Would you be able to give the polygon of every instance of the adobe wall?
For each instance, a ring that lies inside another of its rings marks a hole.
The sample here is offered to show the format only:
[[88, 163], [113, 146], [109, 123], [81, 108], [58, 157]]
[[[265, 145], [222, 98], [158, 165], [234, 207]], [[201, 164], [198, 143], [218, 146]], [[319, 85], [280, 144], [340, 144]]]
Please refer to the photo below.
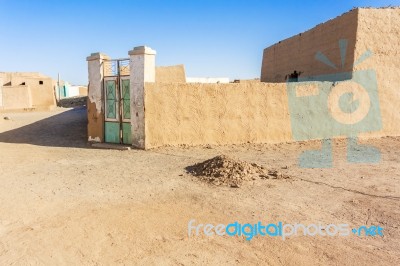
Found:
[[[32, 103], [33, 107], [41, 107], [52, 108], [56, 106], [55, 95], [54, 93], [53, 82], [51, 78], [32, 78], [28, 80], [27, 80], [26, 84], [31, 88], [32, 99]], [[39, 84], [39, 80], [43, 82], [43, 84]]]
[[400, 8], [391, 8], [377, 9], [361, 8], [359, 12], [357, 38], [355, 53], [355, 58], [358, 59], [367, 50], [372, 51], [373, 55], [361, 63], [354, 66], [355, 71], [366, 69], [372, 69], [376, 72], [383, 127], [382, 131], [364, 135], [370, 136], [393, 135], [400, 135], [400, 110], [399, 106], [400, 100]]
[[18, 110], [23, 109], [32, 108], [32, 100], [30, 87], [26, 85], [20, 85], [18, 86], [4, 86], [2, 89], [2, 101], [3, 105], [2, 108], [9, 110]]
[[[342, 71], [351, 71], [354, 58], [354, 51], [357, 27], [357, 18], [358, 10], [354, 9], [336, 18], [320, 24], [309, 30], [282, 41], [264, 49], [263, 56], [261, 74], [261, 81], [266, 82], [285, 82], [285, 76], [292, 73], [296, 70], [298, 72], [302, 72], [301, 77], [333, 73], [338, 71], [314, 59], [318, 50], [325, 55]], [[338, 43], [338, 39], [348, 39], [348, 44], [346, 60], [343, 70], [341, 67], [341, 60]]]
[[157, 146], [186, 144], [191, 145], [214, 144], [229, 144], [250, 142], [255, 143], [263, 143], [267, 142], [274, 143], [288, 141], [292, 139], [286, 91], [286, 84], [260, 83], [236, 84], [232, 83], [226, 84], [145, 83], [145, 148], [152, 148]]
[[0, 78], [0, 109], [4, 108], [3, 107], [3, 98], [2, 94], [3, 80], [1, 76]]
[[173, 66], [166, 66], [156, 67], [155, 70], [155, 76], [156, 82], [171, 83], [185, 83], [186, 81], [186, 76], [185, 72], [184, 65], [177, 65]]
[[88, 94], [88, 88], [83, 86], [80, 86], [79, 89], [79, 96], [87, 96]]
[[[264, 50], [261, 81], [283, 82], [285, 77], [278, 73], [289, 73], [295, 70], [304, 72], [300, 77], [315, 75], [337, 73], [348, 71], [356, 75], [356, 71], [367, 70], [373, 70], [376, 74], [380, 112], [382, 120], [382, 130], [360, 134], [361, 137], [400, 136], [400, 114], [398, 106], [400, 99], [400, 53], [400, 8], [358, 8], [325, 23], [321, 24], [306, 32], [283, 41]], [[340, 69], [340, 50], [338, 44], [338, 39], [348, 39], [347, 53], [345, 67]], [[316, 60], [315, 55], [318, 50], [324, 53], [338, 68], [334, 69]], [[371, 51], [373, 55], [358, 64], [358, 61], [367, 50]], [[370, 106], [377, 106], [373, 101]]]
[[[197, 145], [212, 144], [216, 145], [250, 143], [277, 143], [297, 140], [292, 131], [291, 118], [289, 114], [289, 97], [286, 83], [255, 83], [205, 84], [161, 83], [145, 83], [145, 149], [168, 145]], [[360, 132], [364, 125], [344, 128], [339, 126], [327, 118], [327, 105], [321, 104], [318, 99], [324, 101], [330, 96], [341, 96], [341, 91], [331, 91], [340, 86], [347, 87], [357, 85], [346, 80], [335, 84], [331, 82], [318, 83], [321, 87], [325, 87], [315, 101], [304, 99], [299, 101], [302, 105], [301, 110], [306, 110], [307, 116], [303, 123], [297, 124], [297, 132], [301, 131], [305, 139], [319, 139], [327, 137], [333, 132], [336, 137], [346, 137], [349, 133]], [[361, 134], [356, 135], [363, 137], [395, 135], [400, 133], [398, 109], [393, 109], [391, 102], [388, 108], [382, 105], [395, 95], [396, 100], [400, 98], [398, 93], [392, 89], [378, 90], [381, 102], [383, 130], [375, 133]], [[298, 86], [295, 92], [299, 97], [302, 92], [313, 88]], [[368, 117], [369, 123], [377, 124], [379, 119], [373, 115]], [[330, 111], [336, 116], [342, 112], [336, 109]], [[371, 109], [377, 108], [376, 102], [371, 102]], [[309, 123], [307, 119], [317, 121], [317, 125]]]

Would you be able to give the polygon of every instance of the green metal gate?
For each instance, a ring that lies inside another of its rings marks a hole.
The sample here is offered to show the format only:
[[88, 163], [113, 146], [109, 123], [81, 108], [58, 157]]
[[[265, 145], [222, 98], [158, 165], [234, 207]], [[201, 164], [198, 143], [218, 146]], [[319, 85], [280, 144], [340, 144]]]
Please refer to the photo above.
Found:
[[105, 129], [105, 142], [110, 143], [132, 144], [131, 127], [130, 100], [130, 90], [129, 67], [129, 59], [119, 59], [117, 60], [108, 60], [103, 62], [104, 80]]

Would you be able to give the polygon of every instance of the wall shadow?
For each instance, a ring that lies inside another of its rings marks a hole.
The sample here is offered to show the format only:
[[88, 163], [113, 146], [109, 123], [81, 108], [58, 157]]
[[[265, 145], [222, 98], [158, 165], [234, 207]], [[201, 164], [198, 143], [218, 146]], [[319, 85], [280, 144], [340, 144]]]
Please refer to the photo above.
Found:
[[0, 134], [0, 142], [7, 143], [21, 143], [41, 146], [62, 147], [70, 147], [87, 148], [87, 111], [86, 107], [78, 107], [33, 123], [25, 126], [1, 133]]

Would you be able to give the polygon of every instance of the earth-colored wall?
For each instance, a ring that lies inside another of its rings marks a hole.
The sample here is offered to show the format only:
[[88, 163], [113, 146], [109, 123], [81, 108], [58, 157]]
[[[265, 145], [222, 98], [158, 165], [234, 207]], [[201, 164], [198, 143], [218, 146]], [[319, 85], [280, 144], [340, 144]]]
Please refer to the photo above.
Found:
[[[37, 78], [33, 79], [29, 79], [26, 84], [30, 85], [32, 96], [32, 103], [33, 107], [41, 107], [52, 108], [56, 106], [55, 96], [53, 86], [53, 82], [51, 78]], [[43, 84], [39, 84], [39, 80], [43, 82]]]
[[88, 87], [80, 86], [79, 89], [79, 96], [87, 96], [88, 94]]
[[3, 102], [2, 100], [3, 105], [2, 108], [8, 110], [18, 110], [23, 109], [32, 108], [32, 104], [31, 91], [30, 87], [26, 85], [22, 85], [18, 86], [4, 86], [2, 90], [3, 98]]
[[[330, 67], [315, 59], [316, 53], [320, 51], [330, 59], [337, 67], [339, 71], [350, 71], [352, 67], [356, 37], [357, 25], [357, 18], [358, 10], [354, 9], [336, 18], [321, 24], [307, 31], [281, 41], [265, 49], [263, 55], [261, 75], [261, 81], [266, 82], [285, 82], [285, 76], [295, 72], [302, 72], [300, 77], [333, 73], [338, 71]], [[341, 60], [339, 47], [338, 43], [339, 39], [347, 39], [348, 45], [346, 60], [343, 69], [341, 66]]]
[[282, 142], [291, 140], [291, 130], [285, 84], [254, 83], [242, 84], [195, 84], [173, 83], [145, 83], [145, 138], [146, 148], [168, 145], [174, 145], [185, 144], [190, 145], [247, 143]]
[[157, 67], [155, 68], [156, 78], [156, 82], [171, 83], [185, 83], [186, 81], [186, 76], [185, 72], [184, 65], [177, 65], [173, 66], [165, 66]]
[[371, 69], [376, 72], [383, 127], [382, 131], [368, 134], [368, 136], [395, 135], [400, 135], [400, 110], [399, 106], [400, 100], [400, 8], [389, 8], [379, 9], [361, 8], [359, 12], [357, 38], [355, 57], [356, 60], [361, 57], [363, 53], [370, 49], [373, 55], [354, 67], [355, 71]]
[[[238, 144], [250, 142], [255, 143], [275, 143], [298, 140], [305, 140], [349, 136], [349, 134], [363, 136], [377, 136], [398, 135], [400, 132], [399, 115], [393, 116], [394, 111], [398, 114], [398, 110], [391, 110], [393, 105], [389, 100], [393, 96], [399, 99], [399, 91], [394, 88], [378, 91], [381, 101], [383, 131], [371, 133], [359, 134], [361, 132], [374, 130], [380, 123], [380, 119], [372, 113], [367, 116], [368, 122], [357, 125], [345, 125], [335, 122], [329, 113], [336, 117], [342, 113], [339, 109], [327, 106], [325, 100], [334, 96], [339, 97], [342, 93], [333, 89], [358, 86], [356, 82], [342, 81], [337, 83], [327, 82], [307, 83], [303, 86], [299, 83], [289, 83], [294, 86], [295, 90], [288, 90], [286, 83], [255, 83], [205, 84], [145, 83], [145, 149], [161, 146], [170, 145]], [[370, 111], [379, 108], [379, 103], [372, 101]], [[319, 95], [312, 100], [307, 97], [317, 91]], [[294, 97], [308, 96], [301, 99], [296, 99], [296, 106], [292, 105]], [[388, 101], [389, 108], [382, 105]]]
[[3, 105], [3, 98], [2, 94], [3, 80], [1, 76], [0, 78], [0, 109], [2, 109]]
[[[284, 73], [289, 73], [295, 70], [304, 72], [300, 77], [314, 76], [345, 72], [351, 72], [353, 77], [359, 72], [365, 70], [370, 70], [376, 73], [376, 78], [380, 116], [382, 120], [382, 130], [366, 133], [360, 133], [361, 137], [400, 135], [400, 114], [398, 106], [400, 99], [400, 46], [400, 8], [358, 8], [320, 25], [304, 33], [285, 40], [264, 50], [261, 81], [284, 82]], [[345, 67], [341, 68], [340, 50], [338, 44], [338, 39], [348, 39]], [[338, 68], [334, 69], [316, 60], [315, 55], [317, 51], [322, 51]], [[360, 63], [358, 62], [367, 50], [372, 51], [372, 55]], [[377, 106], [373, 99], [370, 106]], [[305, 118], [304, 125], [308, 122]]]

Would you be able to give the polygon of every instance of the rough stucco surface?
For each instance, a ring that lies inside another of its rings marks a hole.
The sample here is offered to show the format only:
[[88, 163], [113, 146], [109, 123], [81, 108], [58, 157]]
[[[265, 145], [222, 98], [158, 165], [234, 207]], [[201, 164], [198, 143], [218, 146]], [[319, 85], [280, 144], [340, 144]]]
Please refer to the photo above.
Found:
[[378, 90], [383, 126], [383, 131], [368, 134], [368, 136], [396, 135], [400, 135], [400, 108], [399, 110], [400, 96], [400, 8], [389, 8], [385, 9], [359, 9], [357, 39], [355, 55], [355, 59], [359, 58], [368, 48], [374, 55], [354, 67], [355, 71], [365, 69], [374, 69], [377, 75]]
[[[298, 72], [303, 72], [300, 77], [306, 77], [312, 75], [317, 75], [334, 73], [337, 71], [315, 59], [315, 55], [319, 51], [325, 55], [342, 71], [350, 71], [352, 67], [354, 52], [356, 31], [357, 29], [357, 8], [336, 18], [321, 24], [305, 32], [284, 40], [265, 49], [263, 55], [261, 75], [261, 81], [266, 82], [285, 82], [285, 76], [292, 73], [296, 70]], [[348, 45], [346, 60], [344, 68], [341, 68], [341, 62], [338, 39], [347, 39]]]
[[176, 65], [174, 66], [170, 66], [156, 67], [155, 72], [156, 70], [156, 82], [169, 83], [175, 83], [173, 82], [180, 83], [185, 83], [186, 81], [186, 76], [185, 72], [184, 65]]
[[98, 112], [97, 108], [95, 103], [90, 102], [89, 98], [87, 101], [88, 124], [88, 141], [99, 142], [104, 142], [104, 115], [103, 111]]
[[3, 108], [9, 110], [14, 110], [32, 108], [32, 104], [31, 91], [30, 87], [25, 85], [20, 85], [22, 86], [9, 86], [3, 87]]
[[98, 112], [102, 111], [103, 102], [102, 104], [102, 69], [101, 62], [98, 60], [93, 60], [88, 62], [89, 81], [90, 81], [88, 88], [88, 98], [90, 102], [90, 103], [94, 103]]
[[148, 47], [136, 47], [129, 52], [130, 56], [130, 78], [131, 100], [131, 115], [132, 137], [132, 145], [137, 148], [145, 149], [145, 138], [147, 137], [145, 131], [145, 114], [144, 91], [144, 86], [145, 82], [155, 82], [155, 56], [156, 52]]
[[88, 141], [99, 142], [104, 142], [104, 117], [102, 89], [103, 69], [102, 60], [104, 55], [96, 54], [98, 55], [93, 55], [93, 58], [89, 57], [88, 60], [88, 75], [89, 79], [88, 92], [87, 108], [88, 116]]
[[132, 140], [132, 145], [139, 148], [145, 148], [145, 138], [144, 115], [144, 90], [145, 64], [146, 55], [142, 54], [143, 55], [131, 55], [130, 66], [131, 75], [130, 76], [130, 84], [131, 106], [131, 118]]
[[[225, 144], [256, 143], [275, 143], [293, 141], [292, 126], [289, 111], [286, 83], [211, 84], [193, 84], [145, 83], [145, 119], [146, 149], [168, 145], [197, 145], [212, 144], [221, 145]], [[320, 123], [309, 123], [307, 119], [297, 122], [297, 129], [309, 135], [306, 139], [313, 139], [330, 138], [330, 131], [335, 131], [335, 137], [344, 137], [351, 133], [352, 129], [339, 127], [339, 133], [335, 127], [325, 115], [328, 106], [319, 103], [314, 106], [315, 101], [303, 101], [303, 110], [309, 111], [307, 117], [317, 119]], [[365, 133], [364, 136], [384, 136], [392, 134], [386, 127], [394, 129], [393, 133], [399, 134], [399, 125], [393, 123], [392, 112], [390, 110], [382, 112], [382, 118], [384, 131], [372, 133]], [[318, 83], [328, 87], [328, 92], [341, 86], [347, 87], [357, 85], [348, 81], [343, 81], [335, 84], [328, 82]], [[387, 99], [392, 95], [392, 91], [384, 91], [380, 93], [380, 98]], [[333, 110], [329, 111], [336, 116], [342, 112]], [[373, 115], [370, 122], [379, 123]], [[330, 96], [337, 96], [342, 94], [331, 92]], [[375, 103], [371, 102], [371, 108], [376, 107]], [[322, 97], [325, 91], [320, 91]]]
[[30, 82], [26, 83], [30, 85], [32, 96], [32, 103], [33, 107], [48, 107], [50, 108], [55, 106], [55, 100], [54, 89], [52, 86], [52, 80], [53, 79], [49, 78], [47, 79], [43, 79], [43, 85], [39, 85], [38, 81]]
[[175, 145], [184, 144], [191, 145], [214, 144], [230, 144], [251, 142], [255, 143], [272, 142], [283, 142], [291, 140], [291, 132], [285, 84], [256, 83], [242, 84], [199, 84], [145, 83], [145, 120], [146, 148], [168, 145]]

